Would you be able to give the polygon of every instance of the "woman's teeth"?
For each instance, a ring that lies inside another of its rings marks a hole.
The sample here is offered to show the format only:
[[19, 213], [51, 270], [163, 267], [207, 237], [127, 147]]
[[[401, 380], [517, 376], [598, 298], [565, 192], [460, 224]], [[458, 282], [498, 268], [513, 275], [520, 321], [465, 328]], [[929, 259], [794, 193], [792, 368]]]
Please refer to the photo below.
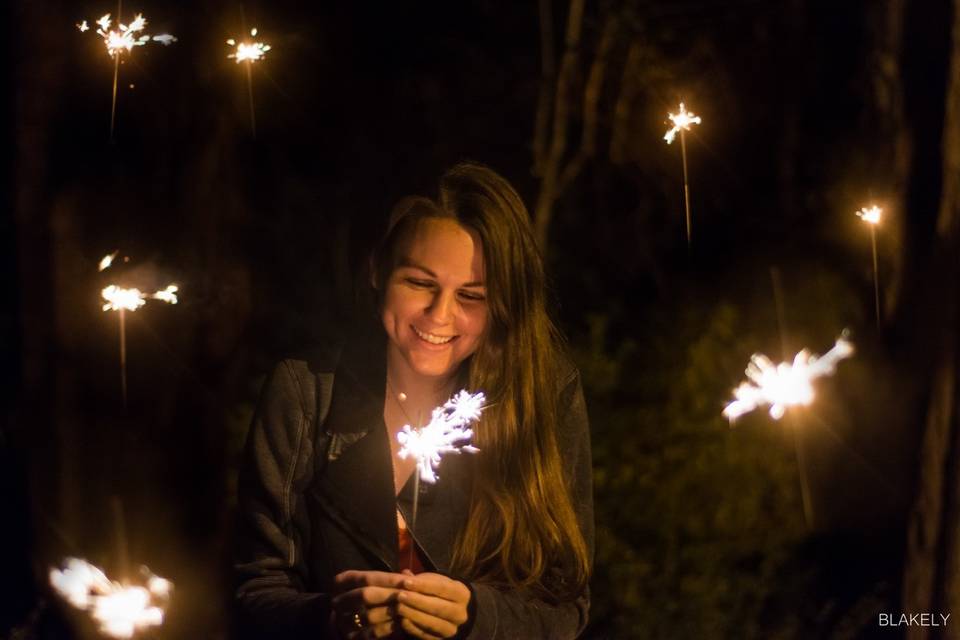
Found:
[[438, 336], [428, 333], [423, 332], [415, 327], [412, 327], [415, 333], [422, 339], [432, 344], [441, 345], [449, 342], [456, 336]]

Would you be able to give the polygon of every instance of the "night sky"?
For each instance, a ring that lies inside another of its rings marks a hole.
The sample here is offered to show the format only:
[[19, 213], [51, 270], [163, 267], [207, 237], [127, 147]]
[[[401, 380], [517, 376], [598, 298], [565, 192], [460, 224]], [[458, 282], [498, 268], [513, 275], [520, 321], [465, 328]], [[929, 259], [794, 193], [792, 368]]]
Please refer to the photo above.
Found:
[[[949, 1], [588, 1], [571, 96], [564, 165], [591, 133], [597, 143], [556, 200], [546, 248], [553, 311], [583, 377], [592, 428], [598, 532], [590, 638], [900, 637], [905, 630], [879, 628], [879, 613], [907, 611], [914, 558], [908, 533], [919, 510], [929, 459], [941, 459], [946, 483], [959, 485], [960, 444], [930, 458], [923, 444], [935, 407], [957, 434], [957, 233], [936, 232], [938, 220], [960, 218], [944, 168], [957, 153], [947, 135], [951, 55], [958, 66], [957, 3]], [[533, 212], [543, 185], [534, 163], [534, 126], [541, 89], [541, 8], [551, 5], [554, 60], [560, 66], [568, 14], [566, 2], [325, 3], [124, 0], [123, 17], [143, 11], [151, 34], [171, 32], [178, 42], [137, 47], [120, 65], [114, 136], [110, 139], [112, 61], [94, 30], [80, 33], [74, 25], [116, 9], [111, 3], [30, 0], [0, 9], [7, 35], [4, 203], [0, 217], [3, 260], [2, 349], [6, 364], [0, 466], [11, 534], [0, 637], [82, 637], [85, 621], [56, 600], [46, 585], [47, 569], [72, 554], [114, 570], [143, 563], [178, 585], [168, 620], [156, 638], [227, 637], [232, 526], [238, 458], [261, 383], [273, 363], [351, 318], [359, 266], [398, 197], [431, 192], [443, 169], [463, 158], [483, 162], [508, 177]], [[760, 409], [731, 429], [721, 414], [752, 352], [788, 357], [805, 347], [822, 354], [846, 328], [858, 354], [817, 386], [817, 402], [778, 423]], [[100, 289], [113, 281], [152, 291], [177, 282], [180, 304], [153, 302], [126, 316], [129, 398], [121, 406], [118, 315], [101, 311]], [[680, 148], [661, 139], [680, 100], [704, 119], [686, 135], [693, 222], [692, 245], [686, 245]], [[256, 131], [251, 126], [246, 77], [224, 41], [254, 27], [273, 49], [251, 68]], [[878, 235], [881, 319], [876, 326], [870, 231], [853, 213], [872, 202], [886, 210]], [[938, 532], [956, 538], [960, 497], [946, 487]], [[950, 576], [935, 570], [929, 611], [950, 613]], [[593, 107], [584, 105], [584, 89], [598, 63], [603, 74]], [[942, 541], [933, 545], [940, 565], [960, 552]], [[98, 274], [99, 258], [117, 250], [116, 266]], [[805, 482], [814, 514], [804, 514], [801, 486]]]

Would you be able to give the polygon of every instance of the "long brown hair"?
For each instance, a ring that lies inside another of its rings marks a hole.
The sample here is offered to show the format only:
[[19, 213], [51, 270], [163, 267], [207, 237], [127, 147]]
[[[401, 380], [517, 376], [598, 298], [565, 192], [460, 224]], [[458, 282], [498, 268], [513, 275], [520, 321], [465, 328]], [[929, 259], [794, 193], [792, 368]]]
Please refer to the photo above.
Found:
[[[505, 586], [533, 587], [560, 600], [572, 599], [584, 588], [589, 574], [589, 554], [566, 486], [557, 440], [559, 376], [563, 339], [547, 314], [545, 273], [526, 209], [513, 187], [497, 173], [477, 163], [460, 163], [441, 176], [437, 200], [421, 197], [404, 198], [393, 210], [386, 235], [371, 261], [375, 282], [386, 282], [397, 261], [396, 251], [417, 221], [427, 217], [451, 218], [480, 237], [483, 249], [488, 310], [488, 329], [477, 350], [464, 364], [469, 387], [485, 391], [489, 405], [475, 431], [475, 442], [484, 455], [470, 457], [475, 470], [468, 519], [454, 547], [451, 571], [468, 579], [482, 579]], [[545, 580], [546, 569], [559, 562], [565, 574], [561, 581]]]

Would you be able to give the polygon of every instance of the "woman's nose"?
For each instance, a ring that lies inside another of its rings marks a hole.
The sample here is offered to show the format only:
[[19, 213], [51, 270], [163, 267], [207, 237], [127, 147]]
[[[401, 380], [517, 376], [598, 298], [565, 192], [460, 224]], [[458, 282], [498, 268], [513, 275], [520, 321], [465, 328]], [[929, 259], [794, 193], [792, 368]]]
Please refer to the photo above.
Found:
[[438, 325], [445, 324], [452, 318], [455, 301], [455, 294], [451, 292], [438, 291], [433, 297], [430, 305], [426, 311], [427, 316]]

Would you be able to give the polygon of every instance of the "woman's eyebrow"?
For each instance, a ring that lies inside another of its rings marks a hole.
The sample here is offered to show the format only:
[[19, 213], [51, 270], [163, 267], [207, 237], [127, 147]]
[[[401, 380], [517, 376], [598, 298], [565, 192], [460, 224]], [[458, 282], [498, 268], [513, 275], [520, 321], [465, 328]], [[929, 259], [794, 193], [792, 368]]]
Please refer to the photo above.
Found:
[[[424, 266], [414, 262], [408, 258], [401, 258], [397, 264], [397, 268], [412, 268], [423, 272], [431, 277], [435, 278], [439, 277], [431, 270]], [[486, 285], [481, 281], [472, 281], [460, 285], [464, 288], [484, 287]]]

